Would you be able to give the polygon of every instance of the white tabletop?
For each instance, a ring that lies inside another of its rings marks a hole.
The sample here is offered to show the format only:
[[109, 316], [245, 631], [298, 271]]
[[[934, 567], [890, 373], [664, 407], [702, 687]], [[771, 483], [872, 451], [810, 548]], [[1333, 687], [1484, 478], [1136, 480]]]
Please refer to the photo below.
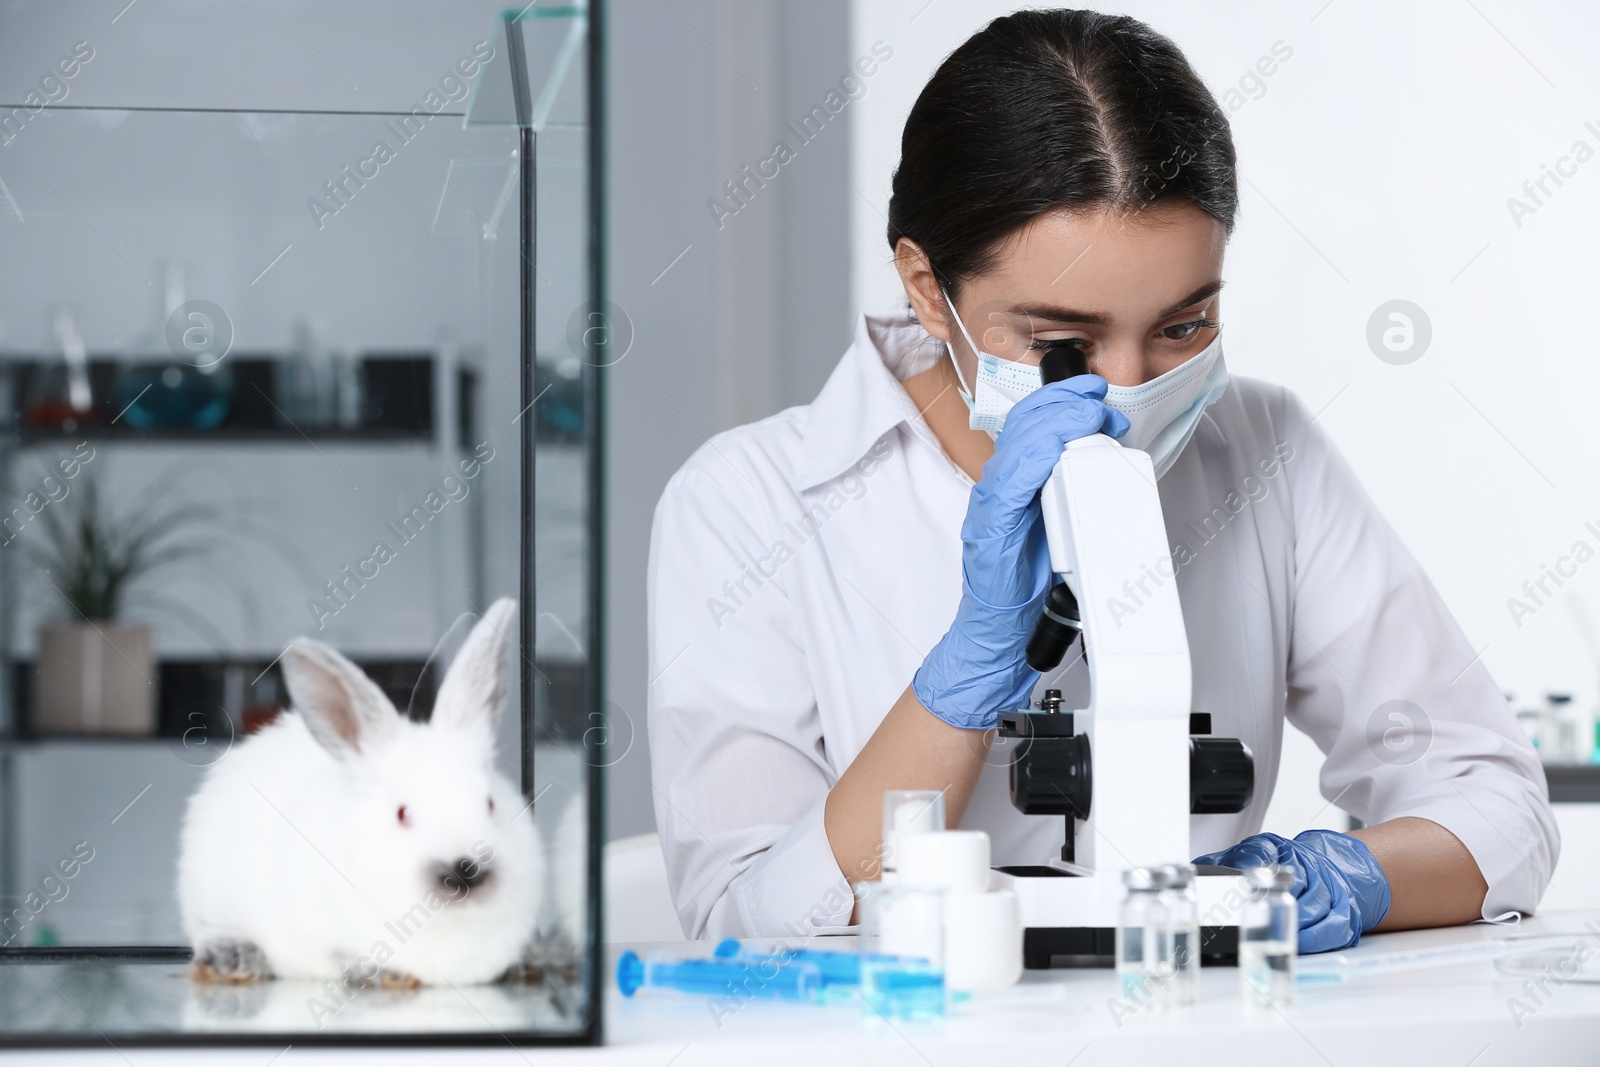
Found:
[[[947, 1064], [980, 1064], [1004, 1067], [1158, 1063], [1192, 1065], [1270, 1062], [1276, 1067], [1311, 1065], [1449, 1064], [1457, 1067], [1600, 1063], [1600, 985], [1508, 978], [1487, 961], [1361, 978], [1341, 984], [1298, 989], [1296, 1004], [1281, 1011], [1243, 1005], [1233, 968], [1204, 968], [1198, 1005], [1157, 1011], [1112, 1011], [1117, 979], [1109, 969], [1027, 972], [1019, 987], [958, 1004], [942, 1022], [915, 1024], [866, 1018], [857, 1004], [822, 1006], [753, 1001], [730, 1013], [701, 998], [657, 994], [623, 998], [614, 987], [615, 960], [623, 949], [706, 955], [711, 945], [703, 942], [610, 947], [607, 960], [606, 1048], [351, 1050], [295, 1047], [276, 1062], [281, 1066], [366, 1060], [375, 1063], [569, 1063], [685, 1067], [704, 1064], [774, 1067], [828, 1063], [943, 1067]], [[1568, 934], [1600, 957], [1600, 910], [1555, 912], [1526, 920], [1517, 927], [1474, 926], [1369, 936], [1353, 952], [1361, 955], [1513, 936]], [[97, 1063], [247, 1063], [265, 1067], [271, 1050], [108, 1050], [0, 1055], [0, 1062]], [[845, 947], [831, 939], [818, 947]]]

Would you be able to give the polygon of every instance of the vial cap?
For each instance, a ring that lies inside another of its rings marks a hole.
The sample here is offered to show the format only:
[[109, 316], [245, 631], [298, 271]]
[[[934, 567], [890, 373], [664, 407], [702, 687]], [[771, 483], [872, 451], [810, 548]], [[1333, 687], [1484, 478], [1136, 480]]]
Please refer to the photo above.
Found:
[[1291, 888], [1296, 874], [1292, 867], [1279, 865], [1268, 865], [1249, 868], [1244, 871], [1248, 884], [1253, 888], [1264, 890], [1287, 890]]
[[1141, 891], [1152, 890], [1156, 888], [1155, 879], [1156, 872], [1151, 868], [1135, 867], [1123, 871], [1123, 880], [1128, 890]]
[[1195, 878], [1195, 866], [1190, 863], [1167, 864], [1160, 868], [1169, 885], [1173, 888], [1181, 889], [1189, 887]]

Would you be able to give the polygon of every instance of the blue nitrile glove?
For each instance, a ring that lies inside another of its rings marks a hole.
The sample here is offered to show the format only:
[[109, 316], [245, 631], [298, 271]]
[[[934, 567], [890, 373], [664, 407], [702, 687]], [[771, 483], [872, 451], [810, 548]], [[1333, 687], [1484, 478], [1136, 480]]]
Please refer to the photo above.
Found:
[[1038, 675], [1026, 664], [1025, 647], [1053, 581], [1038, 497], [1069, 441], [1096, 433], [1119, 437], [1129, 428], [1126, 416], [1102, 403], [1108, 384], [1096, 375], [1080, 375], [1036, 389], [1011, 408], [981, 476], [973, 488], [963, 526], [963, 592], [954, 621], [913, 677], [913, 691], [925, 708], [953, 726], [974, 729], [994, 728], [1000, 712], [1026, 707]]
[[1387, 878], [1364, 842], [1348, 834], [1318, 829], [1305, 831], [1290, 840], [1268, 832], [1251, 836], [1229, 849], [1196, 858], [1193, 863], [1239, 868], [1270, 865], [1292, 865], [1296, 873], [1291, 889], [1298, 901], [1299, 953], [1310, 954], [1356, 946], [1362, 933], [1377, 925], [1390, 909], [1391, 893]]

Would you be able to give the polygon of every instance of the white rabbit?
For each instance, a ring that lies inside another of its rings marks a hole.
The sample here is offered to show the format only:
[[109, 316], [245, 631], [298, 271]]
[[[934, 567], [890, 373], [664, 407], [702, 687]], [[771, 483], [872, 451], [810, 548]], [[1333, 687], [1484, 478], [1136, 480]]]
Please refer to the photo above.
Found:
[[197, 978], [237, 982], [270, 977], [364, 979], [399, 985], [491, 982], [519, 963], [533, 938], [547, 875], [532, 812], [517, 787], [494, 767], [495, 726], [506, 694], [506, 659], [517, 603], [501, 598], [478, 622], [443, 679], [430, 722], [414, 722], [402, 716], [374, 683], [339, 653], [313, 639], [295, 638], [280, 660], [293, 707], [214, 764], [189, 802], [182, 829], [178, 879], [179, 904]]

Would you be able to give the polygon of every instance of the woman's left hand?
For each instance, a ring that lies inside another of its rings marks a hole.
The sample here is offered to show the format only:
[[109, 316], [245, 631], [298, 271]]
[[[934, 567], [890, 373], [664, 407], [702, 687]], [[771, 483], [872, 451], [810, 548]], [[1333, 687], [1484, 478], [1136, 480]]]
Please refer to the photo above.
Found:
[[1292, 840], [1270, 833], [1255, 834], [1229, 849], [1195, 858], [1193, 862], [1241, 869], [1271, 865], [1291, 866], [1296, 874], [1291, 890], [1299, 904], [1299, 950], [1303, 955], [1355, 946], [1361, 934], [1380, 923], [1390, 908], [1391, 896], [1389, 881], [1364, 842], [1350, 835], [1321, 829], [1304, 831]]
[[1094, 375], [1081, 375], [1037, 389], [1014, 405], [971, 494], [962, 528], [963, 554], [962, 596], [953, 623], [913, 677], [915, 697], [935, 716], [962, 729], [993, 729], [1001, 712], [1027, 707], [1037, 675], [1026, 663], [1026, 644], [1053, 580], [1038, 496], [1070, 441], [1096, 433], [1119, 437], [1129, 429], [1126, 415], [1104, 404], [1107, 381]]

